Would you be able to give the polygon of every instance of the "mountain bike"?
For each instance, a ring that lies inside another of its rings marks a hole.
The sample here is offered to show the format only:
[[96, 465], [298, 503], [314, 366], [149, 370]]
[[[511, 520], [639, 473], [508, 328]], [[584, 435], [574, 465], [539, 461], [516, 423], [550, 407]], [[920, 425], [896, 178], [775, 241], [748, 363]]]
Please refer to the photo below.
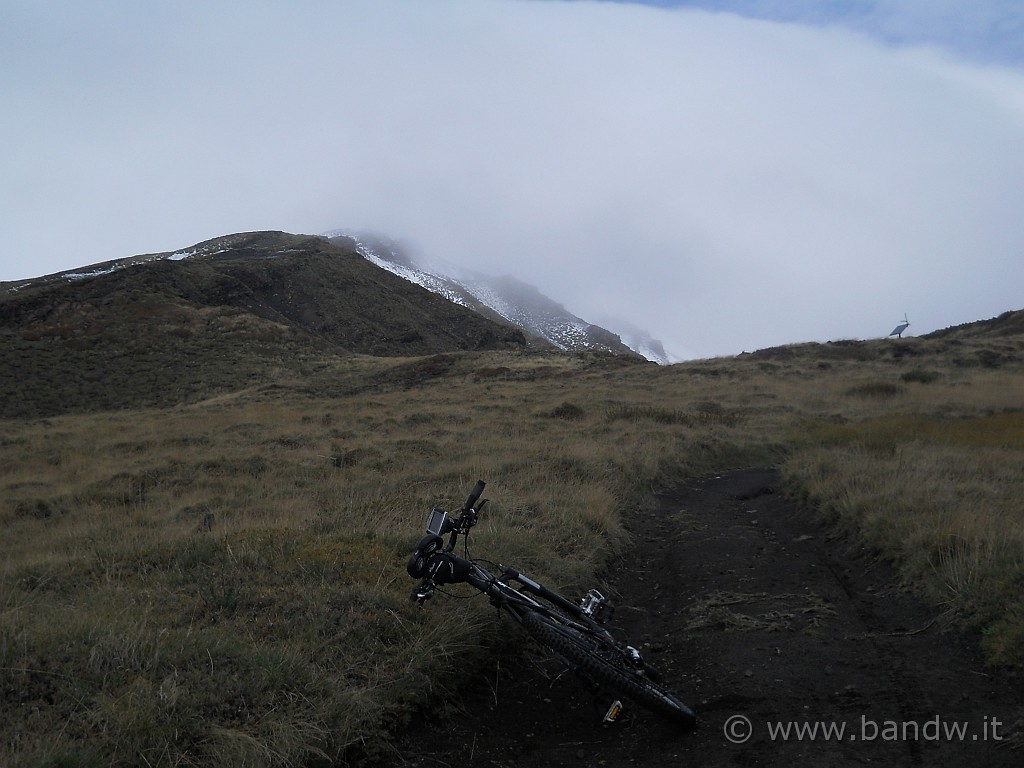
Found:
[[[605, 625], [612, 616], [613, 606], [599, 591], [591, 590], [577, 603], [549, 589], [518, 570], [497, 565], [500, 575], [493, 574], [468, 555], [468, 536], [488, 500], [478, 501], [486, 486], [479, 480], [456, 517], [440, 507], [429, 512], [426, 535], [419, 541], [407, 565], [409, 576], [422, 580], [411, 596], [422, 607], [440, 585], [466, 583], [488, 597], [491, 603], [523, 627], [531, 636], [561, 659], [595, 689], [631, 700], [681, 726], [692, 728], [697, 721], [694, 712], [655, 681], [656, 675], [646, 664], [637, 649], [616, 639]], [[605, 722], [614, 722], [622, 710], [622, 701], [615, 699], [604, 717]], [[454, 553], [459, 536], [463, 537], [464, 557]]]

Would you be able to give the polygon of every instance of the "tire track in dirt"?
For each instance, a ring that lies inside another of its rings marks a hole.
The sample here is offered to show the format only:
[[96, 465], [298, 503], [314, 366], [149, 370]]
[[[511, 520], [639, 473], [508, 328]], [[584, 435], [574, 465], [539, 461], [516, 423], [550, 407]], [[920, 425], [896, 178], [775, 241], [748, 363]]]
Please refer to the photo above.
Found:
[[400, 754], [390, 766], [680, 766], [857, 765], [918, 766], [1019, 766], [1024, 758], [1020, 734], [1024, 700], [1020, 684], [985, 668], [973, 641], [955, 632], [943, 632], [938, 612], [903, 592], [892, 568], [869, 552], [799, 512], [779, 491], [779, 473], [769, 468], [749, 468], [689, 482], [629, 519], [635, 549], [610, 567], [601, 588], [619, 604], [613, 623], [662, 675], [662, 683], [697, 710], [699, 729], [683, 734], [643, 710], [632, 708], [611, 727], [600, 722], [610, 699], [598, 698], [542, 651], [499, 661], [466, 691], [456, 715], [415, 723], [399, 741]]

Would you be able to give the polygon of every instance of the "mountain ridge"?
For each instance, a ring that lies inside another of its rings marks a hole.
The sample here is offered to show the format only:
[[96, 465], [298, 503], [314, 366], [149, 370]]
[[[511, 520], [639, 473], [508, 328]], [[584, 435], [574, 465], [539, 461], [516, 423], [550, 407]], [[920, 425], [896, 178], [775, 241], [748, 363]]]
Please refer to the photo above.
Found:
[[385, 237], [336, 230], [325, 235], [335, 242], [351, 243], [366, 258], [378, 266], [499, 322], [508, 323], [523, 330], [529, 338], [543, 341], [563, 351], [601, 351], [619, 355], [633, 355], [666, 365], [670, 360], [658, 341], [641, 349], [626, 343], [619, 334], [577, 316], [533, 286], [510, 275], [493, 276], [471, 269], [449, 265], [436, 266], [420, 263], [408, 249]]
[[[170, 406], [287, 381], [298, 388], [337, 375], [364, 355], [395, 358], [398, 387], [450, 369], [459, 356], [481, 351], [507, 351], [513, 355], [564, 354], [539, 337], [529, 338], [499, 313], [481, 305], [480, 311], [456, 303], [372, 263], [353, 243], [333, 243], [323, 236], [254, 231], [219, 237], [180, 250], [112, 260], [28, 280], [0, 283], [0, 418], [37, 418], [72, 412]], [[820, 361], [920, 358], [941, 350], [959, 366], [1002, 367], [1021, 357], [1014, 337], [1024, 334], [1024, 309], [907, 339], [797, 344], [759, 350], [739, 357], [768, 362], [806, 356]], [[603, 350], [571, 353], [581, 365], [650, 365], [636, 353], [615, 355]], [[564, 308], [537, 293], [556, 315]]]
[[494, 322], [375, 266], [358, 254], [318, 237], [275, 232], [253, 232], [215, 238], [179, 251], [118, 259], [39, 278], [0, 284], [0, 416], [47, 416], [71, 410], [153, 406], [188, 401], [267, 380], [268, 370], [310, 371], [326, 356], [359, 355], [410, 357], [469, 351], [528, 348], [522, 331]]

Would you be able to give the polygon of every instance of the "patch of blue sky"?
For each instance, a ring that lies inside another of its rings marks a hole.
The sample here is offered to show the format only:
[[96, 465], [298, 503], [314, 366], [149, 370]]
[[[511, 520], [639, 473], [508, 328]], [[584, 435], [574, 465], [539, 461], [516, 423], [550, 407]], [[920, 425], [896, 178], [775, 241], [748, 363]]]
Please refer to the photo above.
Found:
[[686, 8], [733, 14], [753, 19], [818, 26], [842, 26], [888, 44], [906, 46], [928, 46], [943, 49], [963, 58], [982, 64], [1024, 68], [1024, 3], [1019, 0], [604, 0], [610, 2], [637, 4], [669, 9]]

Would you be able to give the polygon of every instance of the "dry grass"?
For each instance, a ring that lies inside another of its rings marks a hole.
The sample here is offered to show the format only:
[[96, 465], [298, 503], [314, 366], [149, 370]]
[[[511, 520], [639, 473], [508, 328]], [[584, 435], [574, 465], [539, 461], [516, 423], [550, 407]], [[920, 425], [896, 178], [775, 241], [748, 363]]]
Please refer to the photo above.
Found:
[[487, 354], [424, 358], [324, 360], [304, 379], [282, 370], [273, 385], [174, 408], [5, 422], [0, 445], [0, 699], [4, 709], [0, 762], [12, 765], [196, 765], [298, 765], [322, 759], [354, 761], [386, 746], [385, 734], [426, 701], [441, 703], [451, 668], [473, 669], [497, 640], [487, 603], [473, 600], [455, 610], [411, 608], [404, 562], [432, 505], [457, 506], [478, 477], [487, 480], [491, 503], [474, 536], [473, 551], [574, 592], [586, 588], [607, 558], [627, 544], [622, 515], [656, 490], [685, 476], [752, 462], [784, 462], [790, 482], [810, 502], [859, 531], [904, 566], [907, 578], [984, 629], [995, 659], [1019, 662], [1024, 641], [1021, 563], [1021, 369], [964, 366], [949, 356], [929, 356], [926, 376], [919, 357], [907, 362], [805, 358], [711, 360], [664, 368], [614, 365], [587, 356]]
[[1024, 498], [1024, 413], [1017, 411], [963, 415], [969, 404], [963, 400], [955, 404], [956, 417], [935, 413], [891, 414], [851, 424], [821, 426], [809, 433], [807, 443], [785, 465], [791, 482], [803, 489], [805, 499], [866, 539], [869, 544], [900, 564], [905, 579], [967, 623], [983, 628], [991, 658], [1002, 663], [1020, 665], [1022, 648], [1018, 618], [1024, 607], [1024, 522], [1020, 500]]
[[429, 696], [442, 699], [442, 674], [457, 664], [472, 670], [493, 617], [482, 601], [460, 611], [413, 610], [403, 564], [432, 505], [456, 506], [477, 478], [487, 478], [494, 498], [474, 538], [476, 552], [520, 566], [552, 584], [579, 589], [625, 540], [619, 511], [651, 487], [670, 449], [696, 430], [706, 430], [709, 444], [718, 442], [707, 427], [609, 420], [607, 410], [622, 401], [613, 381], [594, 382], [610, 405], [595, 407], [588, 396], [572, 421], [556, 415], [568, 392], [591, 392], [570, 378], [583, 374], [576, 358], [536, 360], [532, 369], [515, 359], [519, 378], [481, 380], [447, 366], [443, 380], [409, 385], [409, 371], [433, 370], [414, 361], [361, 362], [369, 380], [398, 375], [400, 387], [341, 398], [308, 396], [292, 385], [170, 409], [6, 422], [2, 448], [0, 525], [5, 529], [0, 590], [0, 647], [5, 713], [3, 763], [33, 765], [56, 763], [69, 756], [98, 764], [302, 764], [319, 754], [351, 760], [381, 747], [383, 733]]

